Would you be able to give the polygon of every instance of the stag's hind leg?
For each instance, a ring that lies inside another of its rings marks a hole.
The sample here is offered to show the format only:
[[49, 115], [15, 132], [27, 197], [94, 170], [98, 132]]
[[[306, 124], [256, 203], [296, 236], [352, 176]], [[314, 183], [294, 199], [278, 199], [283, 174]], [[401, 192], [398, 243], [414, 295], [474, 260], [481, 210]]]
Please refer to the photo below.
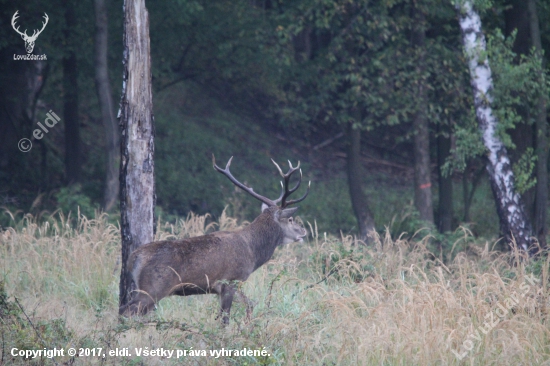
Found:
[[119, 315], [127, 317], [138, 315], [143, 315], [147, 314], [150, 310], [154, 308], [155, 303], [152, 297], [145, 293], [139, 292], [134, 294], [133, 298], [127, 304], [120, 307], [119, 310]]

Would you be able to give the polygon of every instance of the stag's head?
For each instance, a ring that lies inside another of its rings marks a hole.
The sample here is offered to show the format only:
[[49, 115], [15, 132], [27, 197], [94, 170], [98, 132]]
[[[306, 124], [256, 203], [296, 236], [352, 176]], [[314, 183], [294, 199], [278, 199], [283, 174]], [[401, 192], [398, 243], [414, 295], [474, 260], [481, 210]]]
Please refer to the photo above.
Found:
[[[289, 160], [289, 170], [285, 175], [282, 171], [279, 165], [272, 159], [273, 164], [276, 166], [283, 179], [281, 182], [281, 194], [275, 201], [255, 193], [253, 189], [246, 186], [233, 177], [229, 169], [233, 157], [230, 158], [224, 170], [217, 166], [213, 154], [213, 164], [215, 169], [226, 176], [231, 182], [251, 195], [262, 202], [262, 211], [268, 213], [280, 227], [283, 233], [283, 240], [281, 244], [286, 244], [294, 242], [301, 242], [307, 234], [306, 230], [300, 223], [295, 221], [293, 216], [299, 207], [289, 208], [287, 206], [303, 201], [307, 196], [309, 192], [311, 182], [309, 182], [307, 189], [304, 195], [298, 199], [288, 201], [288, 197], [298, 189], [302, 180], [302, 174], [299, 161], [297, 166], [294, 168]], [[298, 181], [294, 187], [290, 188], [290, 178], [295, 171], [300, 171], [300, 176]]]
[[31, 37], [26, 34], [27, 29], [23, 32], [19, 31], [19, 26], [16, 27], [16, 21], [18, 17], [18, 11], [16, 11], [12, 18], [11, 24], [14, 30], [19, 34], [20, 34], [25, 43], [25, 47], [28, 54], [32, 53], [34, 48], [36, 39], [41, 33], [47, 25], [49, 19], [46, 12], [44, 16], [45, 21], [43, 24], [42, 29], [38, 31], [35, 29]]

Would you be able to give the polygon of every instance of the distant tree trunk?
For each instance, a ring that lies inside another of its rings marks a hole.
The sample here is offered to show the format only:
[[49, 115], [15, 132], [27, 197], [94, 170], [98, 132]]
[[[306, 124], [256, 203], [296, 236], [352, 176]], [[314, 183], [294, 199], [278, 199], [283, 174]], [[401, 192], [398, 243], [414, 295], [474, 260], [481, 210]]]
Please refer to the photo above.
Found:
[[357, 219], [361, 241], [362, 240], [369, 244], [368, 233], [375, 230], [375, 225], [373, 216], [369, 209], [366, 196], [362, 188], [363, 177], [360, 150], [361, 152], [361, 132], [358, 128], [354, 128], [351, 122], [348, 127], [348, 134], [349, 140], [347, 156], [347, 164], [348, 180], [350, 195], [354, 212]]
[[415, 25], [412, 34], [412, 43], [419, 54], [417, 61], [416, 59], [417, 68], [416, 72], [418, 76], [417, 83], [417, 103], [418, 109], [413, 117], [414, 139], [414, 179], [415, 205], [420, 215], [420, 219], [433, 224], [434, 221], [431, 183], [429, 133], [429, 124], [426, 113], [426, 107], [427, 101], [426, 92], [426, 88], [423, 75], [425, 71], [424, 67], [425, 39], [424, 22], [425, 24], [424, 14], [418, 9], [414, 7], [412, 16], [415, 21]]
[[64, 120], [65, 126], [65, 162], [66, 178], [68, 185], [80, 181], [81, 166], [80, 155], [81, 142], [80, 137], [79, 119], [78, 104], [78, 85], [77, 62], [75, 46], [75, 29], [77, 25], [75, 11], [75, 6], [73, 0], [64, 0], [65, 10], [65, 19], [66, 27], [63, 32], [66, 43], [68, 47], [62, 61], [63, 77]]
[[486, 43], [481, 27], [481, 21], [478, 14], [473, 8], [471, 1], [464, 1], [459, 8], [459, 22], [462, 33], [462, 38], [469, 66], [471, 83], [473, 90], [476, 115], [484, 144], [488, 150], [488, 159], [487, 168], [500, 222], [501, 231], [511, 246], [515, 242], [519, 248], [528, 251], [531, 244], [530, 236], [532, 232], [519, 195], [514, 189], [514, 176], [506, 148], [496, 133], [498, 125], [498, 121], [491, 108], [492, 98], [490, 91], [493, 86], [490, 68], [487, 57], [481, 57], [486, 51]]
[[479, 169], [474, 166], [472, 173], [472, 179], [471, 188], [468, 187], [468, 173], [470, 165], [471, 164], [467, 164], [465, 171], [464, 169], [462, 184], [463, 182], [463, 199], [464, 203], [463, 218], [463, 222], [467, 223], [471, 222], [470, 214], [470, 210], [474, 195], [480, 181], [483, 175], [484, 170], [483, 168]]
[[121, 139], [120, 201], [122, 248], [120, 290], [120, 306], [125, 305], [129, 300], [133, 287], [127, 267], [127, 260], [130, 253], [140, 246], [154, 240], [154, 208], [156, 200], [154, 178], [154, 120], [152, 108], [151, 64], [150, 53], [149, 20], [144, 0], [124, 0], [123, 91], [120, 105]]
[[[537, 180], [535, 196], [535, 210], [534, 225], [536, 234], [540, 245], [544, 248], [547, 246], [546, 237], [548, 230], [546, 226], [548, 202], [548, 142], [547, 119], [547, 105], [546, 94], [542, 93], [538, 100], [538, 109], [536, 119], [536, 145], [537, 161], [536, 174]], [[535, 0], [528, 0], [528, 7], [530, 22], [530, 32], [532, 43], [536, 50], [537, 54], [541, 60], [541, 66], [539, 70], [539, 80], [545, 80], [543, 73], [545, 63], [543, 58], [539, 23]]]
[[438, 210], [439, 214], [438, 221], [438, 230], [442, 233], [452, 231], [453, 205], [453, 186], [452, 175], [444, 176], [442, 170], [442, 168], [450, 154], [451, 148], [451, 138], [443, 135], [441, 126], [437, 139], [438, 155], [438, 170], [439, 192], [439, 205]]
[[[505, 27], [506, 35], [509, 36], [516, 30], [515, 41], [513, 45], [513, 51], [518, 55], [529, 55], [531, 48], [529, 17], [529, 12], [523, 0], [512, 0], [509, 7], [505, 12]], [[515, 126], [507, 131], [516, 147], [510, 153], [510, 158], [513, 163], [517, 162], [530, 148], [534, 148], [535, 140], [535, 125], [527, 121], [531, 118], [527, 109], [518, 111], [522, 117], [523, 121], [515, 124]], [[534, 222], [535, 204], [535, 186], [525, 191], [521, 194], [527, 216], [530, 223]], [[517, 57], [517, 62], [520, 63], [520, 57]]]
[[303, 30], [293, 37], [294, 51], [294, 57], [297, 62], [304, 62], [310, 60], [312, 52], [311, 36], [312, 32], [311, 26], [305, 26]]
[[513, 46], [513, 50], [516, 54], [527, 55], [531, 49], [529, 17], [529, 12], [524, 0], [507, 0], [507, 7], [504, 13], [504, 26], [506, 36], [510, 36], [512, 32], [517, 31]]
[[[13, 171], [21, 169], [21, 156], [18, 147], [19, 138], [31, 136], [33, 128], [36, 124], [35, 113], [37, 101], [41, 93], [44, 83], [48, 76], [48, 61], [39, 61], [13, 62], [13, 54], [21, 51], [22, 46], [18, 44], [17, 46], [8, 46], [0, 51], [0, 70], [4, 70], [0, 74], [0, 174], [14, 178]], [[41, 187], [46, 189], [47, 180], [42, 179]], [[32, 145], [44, 140], [34, 140]], [[34, 49], [39, 49], [39, 44]]]
[[96, 37], [95, 38], [95, 81], [101, 112], [102, 120], [105, 132], [106, 142], [106, 168], [105, 185], [103, 201], [103, 209], [109, 212], [115, 204], [118, 197], [119, 189], [118, 165], [119, 161], [119, 137], [118, 124], [115, 117], [108, 70], [108, 19], [105, 4], [105, 0], [94, 0], [95, 10]]

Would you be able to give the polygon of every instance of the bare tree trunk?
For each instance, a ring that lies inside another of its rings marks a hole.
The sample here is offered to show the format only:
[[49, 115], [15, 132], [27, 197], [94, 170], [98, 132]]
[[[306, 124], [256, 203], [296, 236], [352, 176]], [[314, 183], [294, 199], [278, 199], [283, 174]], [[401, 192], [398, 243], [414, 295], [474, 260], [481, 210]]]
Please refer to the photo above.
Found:
[[109, 212], [115, 204], [119, 193], [118, 169], [119, 157], [119, 134], [117, 122], [115, 117], [108, 70], [108, 59], [107, 55], [108, 45], [108, 19], [105, 4], [105, 0], [94, 0], [95, 12], [96, 17], [95, 22], [96, 26], [95, 49], [95, 81], [101, 112], [102, 120], [104, 127], [106, 140], [106, 168], [105, 185], [103, 201], [103, 209]]
[[[535, 233], [542, 248], [546, 248], [546, 237], [548, 230], [546, 226], [548, 201], [548, 142], [547, 119], [547, 104], [546, 95], [542, 93], [538, 101], [538, 111], [536, 119], [536, 143], [537, 161], [536, 172], [537, 180], [535, 196], [535, 217], [534, 219]], [[535, 0], [528, 0], [528, 7], [530, 22], [530, 32], [532, 43], [536, 50], [541, 62], [541, 66], [539, 70], [539, 76], [540, 80], [545, 80], [543, 75], [544, 65], [544, 61], [542, 52], [541, 37], [537, 12]]]
[[441, 127], [437, 138], [438, 156], [439, 203], [439, 207], [438, 211], [439, 215], [438, 220], [438, 230], [442, 233], [452, 231], [453, 205], [453, 184], [451, 174], [444, 176], [442, 171], [442, 167], [445, 163], [447, 158], [450, 154], [451, 148], [451, 138], [444, 136], [441, 132]]
[[154, 208], [156, 200], [154, 178], [154, 119], [152, 109], [151, 62], [150, 55], [149, 20], [144, 0], [124, 0], [124, 9], [123, 90], [120, 106], [121, 144], [120, 198], [122, 249], [122, 266], [120, 284], [120, 306], [124, 305], [129, 301], [132, 285], [127, 266], [127, 260], [130, 253], [140, 246], [154, 240]]
[[349, 143], [347, 157], [347, 163], [348, 181], [353, 210], [357, 219], [361, 241], [363, 239], [366, 243], [370, 242], [368, 233], [375, 230], [375, 225], [373, 216], [369, 209], [366, 196], [362, 188], [363, 175], [360, 155], [361, 145], [361, 131], [355, 127], [350, 122], [348, 131]]
[[491, 108], [492, 98], [490, 91], [493, 86], [491, 72], [487, 57], [481, 55], [486, 53], [486, 43], [481, 27], [481, 21], [471, 2], [468, 0], [459, 5], [459, 22], [462, 33], [462, 38], [469, 67], [471, 83], [473, 89], [475, 110], [484, 145], [488, 150], [488, 159], [487, 168], [500, 222], [501, 231], [510, 245], [515, 245], [527, 252], [532, 242], [530, 237], [532, 232], [519, 195], [514, 189], [514, 176], [506, 148], [496, 133], [498, 121]]
[[66, 179], [68, 184], [75, 183], [80, 181], [81, 164], [80, 153], [81, 144], [80, 137], [78, 102], [77, 63], [74, 36], [74, 31], [76, 24], [75, 6], [73, 0], [64, 0], [66, 29], [63, 30], [65, 40], [68, 46], [67, 54], [63, 58], [62, 62], [63, 76], [64, 119], [65, 125], [65, 161]]
[[420, 215], [420, 219], [428, 222], [432, 224], [434, 223], [430, 168], [429, 123], [426, 114], [426, 89], [423, 77], [424, 69], [425, 36], [424, 29], [424, 16], [419, 9], [413, 8], [413, 19], [415, 19], [415, 28], [412, 33], [412, 42], [419, 54], [417, 62], [418, 86], [416, 91], [417, 93], [418, 109], [413, 117], [414, 139], [414, 179], [415, 205]]

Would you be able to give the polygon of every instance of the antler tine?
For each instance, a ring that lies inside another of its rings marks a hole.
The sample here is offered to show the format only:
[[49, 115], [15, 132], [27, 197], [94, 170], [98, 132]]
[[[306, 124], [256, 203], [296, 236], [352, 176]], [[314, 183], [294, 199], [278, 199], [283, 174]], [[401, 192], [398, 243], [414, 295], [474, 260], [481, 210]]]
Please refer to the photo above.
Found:
[[272, 202], [275, 202], [277, 204], [281, 201], [285, 193], [284, 186], [282, 181], [280, 181], [281, 187], [281, 193], [279, 197], [275, 200]]
[[300, 187], [302, 178], [303, 177], [301, 168], [300, 171], [300, 177], [298, 181], [293, 188], [289, 189], [288, 190], [288, 186], [290, 182], [290, 174], [292, 174], [295, 170], [292, 171], [286, 179], [285, 181], [287, 189], [287, 193], [286, 197], [293, 193]]
[[284, 180], [284, 191], [280, 197], [275, 201], [273, 201], [277, 203], [281, 202], [281, 207], [283, 208], [290, 204], [285, 201], [289, 196], [291, 194], [297, 190], [300, 186], [302, 178], [302, 172], [300, 168], [300, 178], [294, 187], [289, 189], [290, 178], [293, 173], [299, 169], [300, 165], [300, 160], [295, 168], [290, 161], [288, 161], [289, 165], [289, 169], [287, 173], [283, 174], [282, 170], [278, 164], [272, 159], [271, 159], [274, 164], [277, 168], [280, 174]]
[[277, 168], [280, 174], [285, 180], [289, 177], [294, 173], [294, 171], [298, 170], [300, 166], [300, 161], [299, 161], [297, 166], [296, 167], [292, 167], [292, 163], [288, 159], [289, 167], [290, 167], [288, 172], [285, 175], [282, 171], [282, 170], [278, 164], [272, 159], [271, 160], [273, 163]]
[[273, 163], [277, 168], [281, 176], [284, 178], [285, 176], [282, 171], [279, 165], [272, 159], [271, 160]]
[[234, 156], [231, 156], [226, 165], [225, 170], [229, 171], [229, 168], [231, 164], [233, 157]]
[[289, 171], [285, 176], [285, 193], [282, 199], [281, 207], [283, 208], [287, 206], [288, 204], [286, 201], [286, 199], [300, 187], [302, 178], [302, 173], [300, 168], [300, 177], [298, 181], [293, 188], [289, 189], [290, 177], [295, 171], [296, 171], [297, 167], [296, 168], [289, 170]]
[[214, 169], [226, 176], [231, 182], [248, 193], [255, 198], [261, 201], [269, 206], [277, 206], [276, 202], [258, 194], [254, 192], [252, 188], [248, 187], [242, 183], [237, 180], [231, 173], [229, 169], [233, 157], [230, 158], [225, 168], [226, 169], [222, 169], [216, 165], [215, 158], [214, 154], [212, 154], [212, 158]]
[[[298, 188], [300, 181], [295, 187], [289, 191], [288, 187], [290, 176], [295, 170], [297, 168], [293, 168], [289, 160], [290, 170], [285, 174], [282, 171], [282, 170], [278, 164], [272, 159], [271, 160], [273, 163], [277, 168], [281, 176], [283, 177], [284, 181], [284, 185], [282, 190], [281, 195], [278, 199], [273, 202], [278, 203], [282, 201], [282, 203], [281, 207], [284, 207], [284, 203], [289, 194], [290, 194]], [[298, 165], [299, 167], [299, 162]]]
[[309, 181], [307, 189], [305, 193], [301, 198], [294, 200], [293, 200], [286, 202], [286, 206], [297, 203], [302, 201], [306, 198], [308, 194], [310, 189], [311, 181]]
[[299, 169], [300, 165], [300, 161], [299, 161], [297, 166], [294, 168], [293, 169], [292, 164], [290, 160], [288, 160], [289, 166], [291, 170], [295, 170]]

